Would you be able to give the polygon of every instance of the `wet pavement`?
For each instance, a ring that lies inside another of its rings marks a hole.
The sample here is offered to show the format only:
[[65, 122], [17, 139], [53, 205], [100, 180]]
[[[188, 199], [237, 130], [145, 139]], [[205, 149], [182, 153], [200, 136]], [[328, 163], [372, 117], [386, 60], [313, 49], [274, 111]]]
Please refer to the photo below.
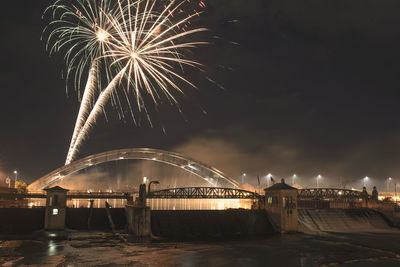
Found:
[[325, 233], [317, 235], [298, 234], [265, 236], [255, 239], [223, 241], [191, 242], [165, 242], [137, 243], [129, 240], [128, 235], [96, 232], [72, 232], [63, 240], [27, 236], [21, 240], [0, 238], [0, 264], [6, 266], [133, 266], [295, 266], [400, 266], [400, 236], [399, 232], [346, 234], [336, 233]]

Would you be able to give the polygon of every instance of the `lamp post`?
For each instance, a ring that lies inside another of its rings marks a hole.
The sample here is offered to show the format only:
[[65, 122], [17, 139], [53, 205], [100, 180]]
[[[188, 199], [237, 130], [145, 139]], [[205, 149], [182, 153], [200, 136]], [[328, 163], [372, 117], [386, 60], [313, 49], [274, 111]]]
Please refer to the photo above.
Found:
[[270, 182], [272, 175], [271, 173], [268, 173], [266, 177], [267, 177], [267, 187], [271, 186], [270, 185]]
[[148, 185], [148, 195], [150, 193], [151, 187], [150, 188], [151, 184], [155, 183], [153, 184], [158, 184], [161, 182], [157, 181], [150, 181]]
[[292, 185], [296, 184], [295, 183], [295, 178], [298, 176], [295, 174], [293, 174], [292, 179]]
[[16, 183], [18, 174], [17, 170], [14, 170], [15, 178], [15, 185]]
[[147, 182], [147, 177], [143, 177], [143, 183], [146, 184]]
[[242, 184], [244, 184], [244, 178], [246, 175], [246, 173], [243, 173], [242, 176]]
[[319, 186], [319, 180], [323, 177], [319, 174], [317, 177], [317, 189]]
[[369, 177], [367, 176], [363, 179], [364, 183], [364, 187], [368, 186], [367, 185], [367, 181], [368, 183]]
[[389, 192], [390, 188], [390, 182], [392, 179], [390, 176], [387, 180], [387, 192]]

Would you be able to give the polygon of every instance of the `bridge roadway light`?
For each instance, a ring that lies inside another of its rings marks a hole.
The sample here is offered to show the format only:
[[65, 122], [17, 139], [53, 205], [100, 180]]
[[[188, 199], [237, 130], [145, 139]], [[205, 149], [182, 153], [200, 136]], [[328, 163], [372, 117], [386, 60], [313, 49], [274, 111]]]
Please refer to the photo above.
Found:
[[292, 179], [292, 185], [296, 184], [295, 183], [295, 178], [298, 176], [295, 174], [293, 174]]
[[16, 170], [14, 170], [15, 178], [15, 183], [17, 181], [18, 171]]
[[317, 177], [317, 187], [319, 187], [319, 180], [323, 177], [319, 174]]
[[243, 173], [242, 176], [242, 184], [244, 184], [244, 178], [246, 175], [246, 173]]

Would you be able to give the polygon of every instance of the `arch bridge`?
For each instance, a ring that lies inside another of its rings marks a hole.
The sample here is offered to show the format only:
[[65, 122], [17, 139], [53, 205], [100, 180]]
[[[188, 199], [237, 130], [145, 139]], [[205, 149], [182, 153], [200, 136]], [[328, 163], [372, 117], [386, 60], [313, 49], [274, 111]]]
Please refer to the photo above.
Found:
[[147, 148], [132, 148], [130, 149], [123, 149], [110, 151], [88, 156], [61, 167], [51, 172], [40, 178], [28, 186], [28, 191], [37, 191], [61, 182], [63, 178], [74, 173], [94, 165], [112, 161], [133, 159], [148, 160], [160, 162], [174, 166], [182, 169], [201, 178], [213, 186], [228, 186], [236, 188], [239, 188], [239, 183], [228, 177], [223, 173], [217, 169], [194, 159], [178, 153], [155, 149]]
[[299, 189], [298, 192], [298, 199], [301, 200], [338, 200], [342, 199], [349, 200], [357, 200], [362, 198], [362, 192], [360, 191], [348, 189], [332, 188], [307, 188], [303, 189]]
[[166, 189], [155, 191], [148, 192], [147, 198], [156, 199], [258, 199], [264, 197], [256, 193], [245, 190], [232, 188], [210, 187], [185, 187], [183, 188], [174, 188]]

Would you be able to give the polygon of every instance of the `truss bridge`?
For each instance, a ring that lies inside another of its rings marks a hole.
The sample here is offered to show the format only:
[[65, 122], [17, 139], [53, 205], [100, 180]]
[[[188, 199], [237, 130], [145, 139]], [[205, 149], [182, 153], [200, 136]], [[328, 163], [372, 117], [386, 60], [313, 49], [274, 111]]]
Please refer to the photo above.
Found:
[[232, 188], [208, 187], [186, 187], [182, 188], [176, 188], [166, 189], [155, 191], [150, 192], [147, 194], [147, 198], [156, 199], [258, 199], [262, 197], [262, 196], [254, 192], [249, 191], [240, 189]]

